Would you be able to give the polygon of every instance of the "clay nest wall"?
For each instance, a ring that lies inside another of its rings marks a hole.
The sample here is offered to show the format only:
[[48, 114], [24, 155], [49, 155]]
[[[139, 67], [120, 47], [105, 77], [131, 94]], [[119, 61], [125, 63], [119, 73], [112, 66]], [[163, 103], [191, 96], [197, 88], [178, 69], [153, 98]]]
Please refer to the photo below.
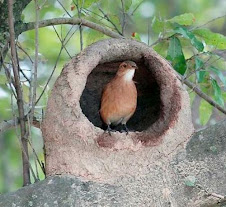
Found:
[[[46, 169], [48, 175], [63, 173], [68, 173], [94, 179], [107, 179], [129, 173], [135, 174], [140, 172], [142, 163], [146, 163], [148, 158], [148, 163], [154, 162], [158, 159], [176, 151], [179, 146], [183, 146], [194, 131], [191, 121], [189, 98], [187, 93], [183, 88], [174, 71], [169, 64], [149, 47], [144, 44], [134, 40], [116, 39], [108, 39], [96, 43], [90, 46], [74, 58], [64, 68], [60, 76], [56, 81], [49, 99], [46, 114], [42, 128], [45, 143], [46, 153]], [[112, 133], [112, 136], [104, 132], [104, 126], [101, 121], [99, 112], [101, 93], [103, 88], [114, 76], [120, 63], [125, 60], [131, 60], [137, 63], [139, 68], [134, 77], [138, 92], [138, 102], [137, 109], [133, 117], [128, 121], [128, 126], [131, 131], [127, 136], [119, 131]], [[135, 166], [139, 168], [137, 173]], [[120, 174], [118, 171], [120, 167]]]

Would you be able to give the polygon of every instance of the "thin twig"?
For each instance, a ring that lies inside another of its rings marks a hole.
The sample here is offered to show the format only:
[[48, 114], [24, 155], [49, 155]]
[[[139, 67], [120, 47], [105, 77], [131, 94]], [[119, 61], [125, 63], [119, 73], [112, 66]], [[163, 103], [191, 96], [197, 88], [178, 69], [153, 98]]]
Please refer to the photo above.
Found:
[[7, 121], [5, 119], [4, 121], [0, 123], [0, 133], [2, 133], [7, 130], [13, 127], [18, 124], [18, 121], [14, 119], [10, 120]]
[[[82, 11], [91, 18], [94, 19], [94, 20], [99, 22], [104, 19], [105, 20], [107, 19], [105, 17], [98, 14], [85, 8], [82, 8]], [[101, 25], [112, 30], [114, 30], [116, 29], [106, 24], [101, 22]], [[95, 18], [95, 17], [90, 15], [89, 12], [94, 14], [98, 17], [100, 17], [100, 19]]]
[[70, 18], [71, 17], [72, 17], [65, 7], [64, 6], [64, 5], [58, 0], [57, 1], [61, 6]]
[[212, 192], [208, 192], [210, 191], [206, 189], [201, 186], [202, 185], [196, 184], [196, 187], [202, 190], [206, 193], [207, 196], [211, 196], [221, 199], [225, 199], [225, 196]]
[[13, 0], [8, 0], [8, 19], [9, 23], [10, 41], [12, 60], [14, 77], [16, 93], [17, 93], [17, 102], [19, 114], [21, 134], [22, 151], [23, 171], [23, 184], [24, 186], [30, 184], [30, 174], [29, 167], [30, 167], [28, 151], [27, 134], [25, 121], [23, 120], [24, 118], [24, 106], [23, 95], [21, 86], [20, 82], [19, 69], [19, 65], [17, 57], [16, 47], [15, 42], [15, 38], [14, 23], [13, 18], [14, 20], [13, 11]]
[[210, 20], [210, 21], [207, 22], [203, 24], [198, 26], [191, 29], [190, 31], [203, 27], [221, 18], [222, 18], [226, 17], [226, 14], [225, 14], [221, 16], [220, 16]]
[[[29, 139], [28, 137], [28, 142], [30, 145], [30, 146], [33, 150], [33, 155], [35, 151], [32, 145], [32, 137], [31, 128], [30, 113], [28, 117], [27, 115], [28, 120], [27, 124], [28, 122], [28, 135]], [[36, 174], [37, 177], [35, 178], [35, 182], [40, 180], [39, 177], [38, 169], [37, 166], [37, 162], [35, 158], [34, 161], [34, 162]]]
[[[177, 34], [173, 34], [173, 35], [166, 37], [161, 37], [163, 36], [160, 37], [154, 42], [149, 46], [152, 47], [162, 41], [168, 40]], [[177, 35], [179, 35], [178, 33]]]
[[185, 84], [197, 94], [202, 98], [208, 102], [208, 103], [216, 108], [223, 113], [226, 114], [226, 110], [218, 104], [211, 98], [200, 90], [196, 85], [187, 80], [184, 80], [182, 76], [179, 74], [177, 74], [178, 77], [181, 82]]
[[121, 0], [122, 10], [122, 34], [124, 37], [125, 28], [125, 24], [126, 18], [125, 14], [126, 16], [125, 11], [124, 0]]
[[[64, 44], [63, 41], [62, 37], [60, 37], [60, 36], [56, 29], [54, 25], [53, 26], [54, 30], [63, 47], [70, 58], [72, 58], [72, 57], [67, 49]], [[74, 26], [72, 26], [70, 30], [69, 30], [70, 32], [73, 27]]]
[[27, 81], [30, 85], [30, 80], [27, 76], [20, 67], [19, 69], [19, 72], [22, 74], [26, 81], [25, 82]]
[[27, 56], [32, 64], [34, 63], [31, 57], [27, 52], [25, 49], [24, 50], [22, 46], [19, 46], [21, 45], [17, 42], [16, 46]]
[[206, 71], [205, 67], [206, 69], [207, 67], [212, 65], [212, 64], [216, 62], [220, 59], [222, 58], [220, 57], [216, 58], [218, 59], [211, 61], [213, 62], [207, 63], [210, 61], [210, 57], [207, 61], [205, 61], [203, 66], [200, 68], [194, 71], [187, 75], [186, 76], [184, 79], [188, 79], [190, 76], [199, 71]]
[[37, 81], [38, 62], [39, 44], [39, 11], [40, 9], [38, 4], [38, 0], [35, 0], [35, 12], [36, 16], [35, 21], [35, 56], [34, 67], [32, 72], [31, 85], [31, 92], [30, 90], [31, 98], [30, 103], [31, 111], [30, 116], [31, 124], [33, 121], [34, 111], [36, 99]]
[[[0, 133], [4, 133], [3, 132], [16, 126], [19, 124], [20, 124], [20, 122], [18, 118], [16, 119], [9, 120], [5, 120], [1, 122], [0, 123]], [[37, 127], [35, 128], [40, 128], [40, 121], [35, 117], [34, 116], [32, 126]], [[25, 121], [27, 120], [27, 116], [26, 115], [24, 119]]]
[[144, 0], [140, 2], [136, 7], [131, 14], [132, 17], [136, 11], [144, 1]]
[[62, 51], [63, 50], [63, 46], [61, 46], [61, 48], [57, 58], [56, 62], [52, 71], [47, 81], [45, 86], [44, 86], [43, 90], [37, 100], [35, 104], [37, 105], [37, 104], [40, 100], [46, 89], [54, 73], [58, 62]]
[[0, 61], [0, 72], [2, 67], [2, 63], [3, 63], [9, 48], [10, 38], [8, 37], [5, 44], [1, 49], [0, 54], [1, 54]]
[[[32, 67], [31, 72], [31, 78], [30, 89], [29, 104], [30, 112], [28, 117], [27, 115], [28, 121], [28, 129], [30, 141], [28, 138], [28, 140], [31, 146], [32, 139], [31, 128], [31, 123], [33, 123], [33, 119], [34, 115], [36, 98], [37, 84], [37, 79], [38, 63], [39, 45], [39, 23], [39, 14], [40, 8], [38, 2], [38, 0], [35, 0], [35, 54], [34, 67]], [[39, 181], [39, 176], [37, 168], [37, 164], [36, 159], [34, 160], [37, 178]]]
[[15, 86], [15, 84], [14, 77], [10, 74], [10, 70], [8, 68], [3, 61], [2, 64], [4, 68], [6, 77], [8, 81], [9, 85], [9, 87], [10, 87], [13, 94], [15, 98], [16, 100], [17, 98], [17, 96], [14, 90]]
[[[82, 52], [83, 48], [83, 37], [82, 26], [80, 23], [79, 27], [80, 37], [80, 49]], [[82, 4], [80, 8], [79, 7], [78, 0], [76, 0], [76, 3], [73, 1], [76, 6], [78, 12], [78, 16], [79, 20], [81, 17], [81, 9], [83, 6]], [[83, 0], [83, 4], [84, 4], [84, 0]]]
[[36, 159], [37, 160], [39, 165], [42, 170], [42, 171], [44, 174], [45, 176], [45, 168], [43, 166], [41, 161], [40, 161], [36, 152], [32, 145], [32, 144], [29, 139], [29, 143], [30, 147], [31, 147]]
[[104, 15], [104, 19], [105, 19], [112, 24], [116, 31], [121, 35], [122, 35], [122, 34], [117, 27], [113, 21], [111, 21], [111, 19], [109, 17], [103, 10], [99, 5], [100, 4], [97, 4], [99, 11]]
[[150, 44], [150, 24], [148, 20], [148, 47]]

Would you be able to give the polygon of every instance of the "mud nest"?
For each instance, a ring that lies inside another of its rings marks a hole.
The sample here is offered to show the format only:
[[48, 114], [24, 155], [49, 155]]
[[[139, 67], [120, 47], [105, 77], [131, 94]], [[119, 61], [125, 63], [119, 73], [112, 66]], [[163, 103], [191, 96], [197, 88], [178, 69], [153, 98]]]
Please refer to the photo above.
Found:
[[[117, 140], [126, 133], [113, 133], [113, 137], [109, 138], [103, 130], [106, 129], [102, 122], [99, 114], [101, 95], [103, 88], [115, 75], [121, 62], [127, 60], [135, 61], [139, 68], [136, 72], [134, 78], [138, 93], [138, 102], [136, 112], [128, 122], [128, 127], [131, 131], [127, 137], [152, 146], [161, 143], [166, 132], [173, 127], [176, 134], [178, 130], [182, 133], [190, 124], [190, 106], [188, 94], [183, 88], [177, 77], [176, 73], [167, 61], [161, 57], [148, 46], [135, 40], [117, 39], [109, 39], [95, 43], [87, 48], [74, 58], [64, 68], [60, 76], [56, 82], [48, 102], [46, 117], [44, 121], [44, 134], [47, 127], [58, 131], [63, 128], [64, 133], [84, 139], [90, 138], [96, 140], [100, 146], [107, 146], [113, 147]], [[182, 126], [179, 122], [183, 123]]]

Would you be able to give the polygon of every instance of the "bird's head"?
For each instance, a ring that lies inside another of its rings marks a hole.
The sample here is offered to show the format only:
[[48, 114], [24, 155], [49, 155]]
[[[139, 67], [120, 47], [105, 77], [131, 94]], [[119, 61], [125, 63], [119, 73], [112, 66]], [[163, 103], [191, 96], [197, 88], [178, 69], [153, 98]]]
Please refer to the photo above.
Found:
[[131, 61], [126, 61], [122, 62], [119, 66], [119, 69], [117, 73], [117, 76], [125, 78], [124, 79], [124, 80], [129, 81], [131, 81], [133, 79], [136, 68], [137, 70], [138, 68], [135, 62]]

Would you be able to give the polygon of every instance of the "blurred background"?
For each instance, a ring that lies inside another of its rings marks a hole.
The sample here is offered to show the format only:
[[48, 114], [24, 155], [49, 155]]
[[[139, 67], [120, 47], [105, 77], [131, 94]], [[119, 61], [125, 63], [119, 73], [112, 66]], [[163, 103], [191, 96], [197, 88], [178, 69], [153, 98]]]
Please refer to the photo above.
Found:
[[[159, 34], [152, 30], [152, 24], [153, 18], [158, 18], [163, 20], [172, 18], [183, 13], [193, 13], [195, 18], [193, 27], [202, 25], [215, 18], [204, 27], [209, 28], [213, 31], [226, 35], [226, 17], [215, 19], [226, 14], [226, 1], [224, 0], [157, 0], [125, 0], [126, 8], [125, 19], [125, 35], [131, 37], [133, 33], [137, 33], [142, 41], [150, 45], [158, 40]], [[49, 94], [56, 79], [59, 75], [65, 63], [66, 63], [81, 50], [79, 26], [64, 25], [60, 26], [51, 26], [39, 29], [39, 54], [38, 77], [38, 85], [37, 92], [39, 96], [43, 90], [51, 73], [54, 73], [43, 95], [35, 108], [35, 116], [41, 119], [44, 115]], [[22, 186], [22, 170], [21, 151], [19, 141], [19, 128], [13, 128], [0, 134], [0, 193], [14, 191]], [[122, 10], [120, 0], [97, 0], [92, 3], [88, 0], [86, 6], [81, 12], [81, 17], [100, 24], [111, 29], [113, 25], [103, 19], [103, 15], [107, 15], [114, 23], [118, 29], [121, 29]], [[25, 76], [21, 77], [23, 81], [24, 100], [28, 103], [29, 97], [29, 89], [26, 77], [30, 77], [30, 68], [33, 67], [33, 63], [35, 52], [35, 32], [32, 30], [21, 34], [17, 42], [20, 65], [24, 72]], [[191, 99], [192, 115], [194, 126], [198, 130], [222, 120], [226, 117], [219, 112], [191, 91], [189, 92]], [[42, 6], [40, 13], [40, 20], [53, 18], [78, 16], [77, 10], [73, 1], [55, 0], [39, 1]], [[0, 72], [0, 122], [7, 120], [11, 120], [17, 112], [16, 102], [9, 87], [4, 83], [4, 73], [2, 69]], [[98, 32], [88, 28], [82, 27], [83, 41], [83, 48], [97, 41], [108, 37]], [[39, 129], [32, 127], [32, 142], [39, 159], [44, 162], [42, 133]], [[35, 21], [35, 6], [33, 0], [23, 12], [21, 19], [25, 22], [30, 22]], [[226, 65], [225, 61], [220, 61], [219, 64], [223, 74], [225, 75]], [[31, 159], [31, 163], [35, 170], [35, 156], [30, 148]], [[37, 169], [40, 179], [44, 179], [44, 174], [38, 166]], [[184, 47], [184, 54], [187, 59], [192, 55]], [[225, 102], [226, 100], [226, 95], [224, 86], [222, 86], [222, 94]], [[61, 41], [66, 38], [67, 43], [64, 49]], [[6, 61], [11, 62], [7, 56]]]

